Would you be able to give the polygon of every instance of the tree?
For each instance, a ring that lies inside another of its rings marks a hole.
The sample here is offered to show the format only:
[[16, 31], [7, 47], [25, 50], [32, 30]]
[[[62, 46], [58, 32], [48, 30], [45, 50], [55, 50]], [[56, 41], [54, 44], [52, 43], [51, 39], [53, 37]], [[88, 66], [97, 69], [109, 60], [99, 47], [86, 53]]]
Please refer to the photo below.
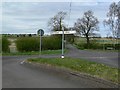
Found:
[[117, 3], [113, 2], [111, 5], [110, 3], [109, 10], [106, 16], [107, 16], [107, 20], [106, 18], [103, 22], [105, 26], [108, 26], [112, 34], [113, 38], [117, 38], [118, 36], [118, 31], [119, 21], [118, 16], [120, 16], [119, 10], [120, 11], [118, 7]]
[[120, 0], [118, 3], [118, 9], [117, 7], [118, 13], [117, 12], [118, 19], [118, 38], [120, 38]]
[[87, 45], [89, 46], [90, 42], [89, 38], [91, 37], [89, 37], [94, 31], [98, 31], [98, 23], [99, 23], [98, 19], [94, 16], [92, 11], [91, 10], [87, 10], [89, 11], [85, 12], [82, 18], [78, 18], [76, 24], [75, 22], [74, 27], [79, 34], [85, 36], [85, 37], [87, 41]]
[[119, 38], [120, 32], [120, 1], [117, 3], [114, 2], [110, 4], [108, 13], [107, 14], [107, 19], [104, 20], [105, 27], [106, 26], [107, 26], [111, 32], [112, 34], [112, 36], [114, 48], [115, 50], [116, 43], [118, 43], [117, 39]]
[[64, 27], [66, 27], [62, 24], [65, 23], [63, 21], [65, 17], [67, 14], [66, 12], [61, 11], [59, 12], [52, 18], [50, 20], [48, 23], [48, 25], [51, 29], [53, 31], [61, 31], [63, 26]]

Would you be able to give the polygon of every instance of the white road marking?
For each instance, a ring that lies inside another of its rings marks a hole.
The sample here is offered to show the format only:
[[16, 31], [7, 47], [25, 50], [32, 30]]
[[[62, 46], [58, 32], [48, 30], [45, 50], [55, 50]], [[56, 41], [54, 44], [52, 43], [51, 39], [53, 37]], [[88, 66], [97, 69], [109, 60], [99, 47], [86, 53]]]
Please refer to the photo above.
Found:
[[22, 62], [19, 63], [22, 64], [26, 61], [22, 61]]

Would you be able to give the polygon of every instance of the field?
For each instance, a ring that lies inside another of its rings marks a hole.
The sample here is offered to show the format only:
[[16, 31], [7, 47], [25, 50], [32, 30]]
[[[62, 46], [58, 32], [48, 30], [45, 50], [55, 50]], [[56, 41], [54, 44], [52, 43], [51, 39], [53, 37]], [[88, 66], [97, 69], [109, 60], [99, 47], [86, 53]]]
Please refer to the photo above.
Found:
[[117, 39], [107, 38], [90, 38], [90, 47], [88, 48], [86, 46], [86, 39], [84, 38], [77, 38], [79, 37], [75, 38], [75, 42], [74, 43], [78, 48], [82, 49], [98, 49], [105, 50], [109, 49], [114, 50], [119, 50], [120, 46], [120, 39], [115, 40]]

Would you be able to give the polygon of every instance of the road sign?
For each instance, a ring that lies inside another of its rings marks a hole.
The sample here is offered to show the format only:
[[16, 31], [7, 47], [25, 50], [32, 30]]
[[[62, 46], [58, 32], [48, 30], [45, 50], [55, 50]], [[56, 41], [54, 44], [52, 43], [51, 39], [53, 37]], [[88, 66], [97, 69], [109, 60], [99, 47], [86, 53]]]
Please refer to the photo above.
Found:
[[38, 35], [43, 36], [44, 35], [44, 31], [41, 29], [40, 28], [37, 32]]
[[[64, 34], [76, 34], [76, 31], [64, 31]], [[53, 34], [63, 34], [63, 31], [55, 31], [53, 32], [51, 33]]]
[[41, 48], [42, 42], [42, 38], [41, 38], [44, 34], [44, 31], [41, 29], [40, 28], [37, 32], [38, 35], [40, 35], [40, 55], [41, 55], [42, 46]]

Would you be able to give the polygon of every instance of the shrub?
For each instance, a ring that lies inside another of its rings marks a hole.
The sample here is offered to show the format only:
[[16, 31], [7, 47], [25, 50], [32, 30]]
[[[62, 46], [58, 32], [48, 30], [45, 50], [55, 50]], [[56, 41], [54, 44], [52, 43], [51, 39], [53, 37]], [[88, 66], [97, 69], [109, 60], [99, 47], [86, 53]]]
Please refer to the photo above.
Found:
[[83, 42], [80, 42], [76, 44], [79, 49], [103, 49], [103, 45], [96, 42], [96, 40], [92, 40], [88, 46], [87, 43]]
[[120, 50], [120, 44], [115, 44], [115, 48], [116, 50]]
[[73, 44], [74, 42], [74, 38], [76, 37], [72, 34], [66, 34], [65, 36], [65, 40], [70, 43]]
[[61, 42], [61, 36], [59, 36], [53, 35], [55, 36], [43, 37], [42, 40], [42, 50], [54, 50], [61, 49], [61, 44], [62, 40]]
[[2, 53], [2, 39], [0, 35], [0, 53]]
[[120, 44], [114, 44], [116, 45], [112, 44], [104, 44], [105, 49], [108, 49], [106, 48], [110, 47], [116, 50], [120, 50]]
[[19, 38], [16, 40], [16, 44], [18, 51], [24, 52], [25, 51], [38, 51], [39, 49], [39, 40], [40, 39], [36, 38], [28, 37], [30, 38], [26, 37], [21, 37], [23, 38]]
[[2, 40], [2, 51], [5, 52], [9, 52], [10, 51], [9, 47], [10, 43], [6, 37], [3, 37]]
[[[25, 50], [25, 52], [28, 51], [39, 51], [40, 45], [40, 39], [36, 37], [21, 37], [23, 38], [18, 38], [18, 40], [16, 40], [16, 44], [18, 51], [24, 52]], [[61, 49], [61, 38], [57, 36], [49, 36], [47, 37], [42, 37], [42, 50], [54, 50]]]

